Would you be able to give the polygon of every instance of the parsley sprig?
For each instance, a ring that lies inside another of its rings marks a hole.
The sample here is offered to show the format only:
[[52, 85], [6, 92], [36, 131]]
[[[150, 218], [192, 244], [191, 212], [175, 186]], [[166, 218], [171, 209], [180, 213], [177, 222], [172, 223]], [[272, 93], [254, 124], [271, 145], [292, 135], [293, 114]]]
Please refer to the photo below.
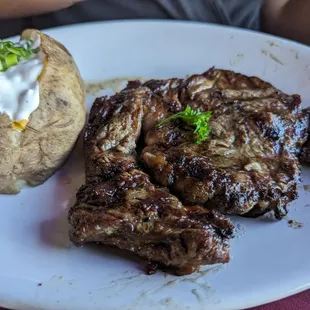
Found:
[[156, 126], [160, 126], [165, 123], [175, 119], [180, 119], [186, 123], [187, 125], [195, 127], [195, 131], [194, 132], [196, 136], [196, 143], [199, 144], [206, 140], [211, 130], [211, 128], [208, 122], [213, 114], [210, 111], [206, 112], [202, 112], [201, 113], [199, 109], [194, 110], [189, 106], [187, 106], [185, 110], [181, 112], [175, 114], [167, 118], [160, 121]]

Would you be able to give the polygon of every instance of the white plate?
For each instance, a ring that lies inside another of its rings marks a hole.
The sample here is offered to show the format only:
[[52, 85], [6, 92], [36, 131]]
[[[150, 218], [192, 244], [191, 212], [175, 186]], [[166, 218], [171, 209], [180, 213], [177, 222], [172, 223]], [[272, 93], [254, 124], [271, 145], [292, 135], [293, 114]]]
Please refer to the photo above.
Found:
[[[288, 218], [278, 222], [237, 218], [241, 234], [232, 241], [232, 261], [220, 269], [179, 278], [159, 272], [152, 276], [145, 276], [137, 259], [119, 252], [106, 250], [99, 246], [87, 246], [80, 249], [70, 245], [67, 234], [67, 207], [73, 203], [75, 192], [83, 181], [81, 145], [78, 145], [67, 164], [42, 186], [24, 190], [17, 196], [0, 196], [0, 242], [1, 246], [0, 263], [0, 305], [11, 308], [56, 310], [61, 309], [87, 310], [104, 309], [140, 310], [151, 309], [212, 309], [241, 309], [272, 301], [310, 288], [310, 194], [302, 186], [310, 184], [310, 169], [303, 168], [303, 183], [299, 187], [300, 198], [291, 206]], [[261, 77], [287, 93], [298, 93], [302, 95], [304, 107], [310, 104], [310, 48], [272, 37], [247, 31], [196, 23], [132, 21], [88, 24], [51, 30], [46, 32], [64, 43], [73, 54], [85, 80], [102, 80], [108, 78], [124, 76], [161, 77], [181, 77], [193, 73], [200, 73], [214, 65]], [[302, 230], [288, 227], [288, 219], [292, 219], [304, 223]]]

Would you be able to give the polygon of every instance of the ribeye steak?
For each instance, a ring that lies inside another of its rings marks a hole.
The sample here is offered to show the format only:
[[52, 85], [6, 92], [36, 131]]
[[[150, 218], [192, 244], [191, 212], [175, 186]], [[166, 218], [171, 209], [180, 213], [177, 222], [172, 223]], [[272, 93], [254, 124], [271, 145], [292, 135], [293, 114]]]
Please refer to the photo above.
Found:
[[308, 132], [308, 138], [307, 142], [303, 146], [300, 158], [302, 162], [306, 164], [310, 164], [310, 108], [309, 108], [305, 110], [305, 113], [308, 114], [309, 123]]
[[[287, 213], [287, 205], [297, 197], [297, 185], [300, 174], [298, 156], [305, 156], [307, 148], [301, 149], [307, 138], [308, 117], [300, 107], [301, 101], [299, 95], [286, 95], [269, 84], [255, 77], [247, 77], [237, 73], [212, 68], [204, 74], [191, 76], [186, 79], [152, 80], [143, 84], [138, 81], [131, 81], [126, 89], [111, 97], [98, 98], [92, 107], [85, 137], [86, 184], [78, 190], [76, 203], [69, 211], [70, 238], [77, 246], [89, 242], [98, 242], [134, 252], [149, 261], [173, 268], [177, 274], [189, 273], [205, 264], [224, 263], [229, 261], [229, 240], [233, 235], [233, 224], [220, 213], [254, 217], [272, 211], [279, 220]], [[157, 126], [159, 121], [184, 109], [188, 106], [201, 111], [212, 111], [212, 117], [210, 121], [211, 131], [206, 141], [200, 144], [195, 143], [193, 129], [181, 120], [173, 120]]]
[[134, 252], [149, 261], [158, 263], [173, 270], [177, 274], [184, 274], [192, 272], [204, 264], [225, 263], [229, 261], [229, 241], [233, 233], [233, 226], [230, 220], [215, 211], [210, 211], [196, 205], [185, 206], [165, 189], [151, 183], [149, 176], [140, 170], [136, 156], [136, 142], [140, 134], [145, 104], [150, 98], [151, 92], [146, 88], [141, 87], [133, 90], [124, 91], [112, 98], [103, 98], [97, 99], [92, 108], [88, 125], [86, 129], [85, 147], [86, 161], [86, 184], [78, 191], [76, 204], [72, 207], [69, 213], [70, 233], [71, 240], [77, 245], [82, 245], [87, 242], [98, 242]]
[[[199, 204], [228, 214], [254, 217], [272, 211], [278, 220], [287, 214], [287, 204], [297, 197], [297, 185], [300, 173], [298, 159], [301, 149], [307, 138], [308, 117], [300, 108], [301, 101], [299, 95], [286, 95], [269, 84], [255, 77], [249, 77], [229, 71], [212, 69], [201, 75], [194, 75], [185, 80], [150, 81], [145, 84], [152, 92], [151, 100], [147, 100], [148, 106], [146, 113], [144, 130], [146, 146], [143, 151], [142, 159], [151, 175], [160, 184], [167, 187], [186, 204]], [[156, 125], [158, 120], [183, 110], [187, 107], [198, 108], [202, 111], [212, 111], [211, 126], [212, 130], [207, 142], [200, 144], [193, 143], [193, 130], [180, 120], [176, 120], [163, 124], [159, 129]]]

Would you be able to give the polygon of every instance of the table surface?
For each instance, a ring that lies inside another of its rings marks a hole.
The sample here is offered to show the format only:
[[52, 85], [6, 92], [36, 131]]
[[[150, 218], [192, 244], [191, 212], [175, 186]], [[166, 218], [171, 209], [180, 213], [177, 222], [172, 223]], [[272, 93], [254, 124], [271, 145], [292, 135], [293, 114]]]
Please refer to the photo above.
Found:
[[256, 307], [249, 309], [250, 310], [309, 310], [310, 308], [310, 290], [309, 290], [299, 294], [286, 298], [282, 300], [265, 305]]

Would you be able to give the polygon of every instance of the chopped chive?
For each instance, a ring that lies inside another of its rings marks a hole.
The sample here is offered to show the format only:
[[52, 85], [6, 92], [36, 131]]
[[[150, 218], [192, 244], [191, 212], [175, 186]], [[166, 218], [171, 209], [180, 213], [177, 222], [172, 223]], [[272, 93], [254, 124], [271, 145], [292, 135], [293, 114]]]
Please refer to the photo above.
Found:
[[32, 40], [26, 40], [22, 47], [18, 43], [16, 44], [10, 41], [0, 41], [0, 72], [3, 72], [7, 70], [11, 67], [17, 65], [20, 61], [28, 59], [34, 54], [38, 53], [39, 52], [39, 48], [35, 49], [31, 49], [33, 42]]

